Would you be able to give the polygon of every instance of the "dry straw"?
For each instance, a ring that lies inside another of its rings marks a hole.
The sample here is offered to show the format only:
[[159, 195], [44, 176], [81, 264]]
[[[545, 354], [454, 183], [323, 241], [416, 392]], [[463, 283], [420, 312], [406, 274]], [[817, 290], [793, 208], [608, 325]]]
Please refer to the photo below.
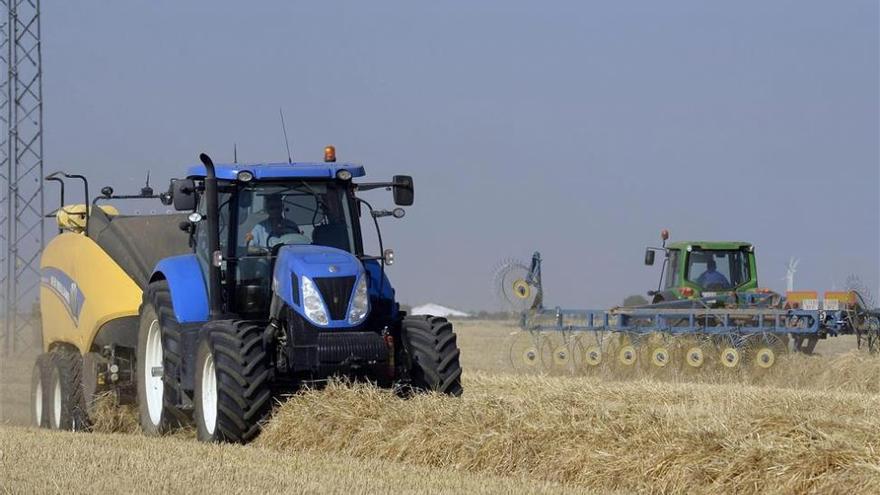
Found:
[[[854, 353], [831, 357], [788, 356], [769, 372], [740, 371], [735, 373], [667, 374], [660, 380], [639, 373], [626, 380], [604, 377], [553, 377], [476, 373], [466, 375], [466, 395], [459, 399], [430, 395], [404, 400], [369, 385], [334, 382], [322, 390], [306, 391], [291, 397], [281, 404], [257, 441], [258, 446], [284, 452], [310, 451], [324, 455], [337, 455], [562, 483], [584, 489], [620, 491], [734, 493], [760, 491], [770, 493], [880, 493], [880, 397], [880, 360]], [[110, 405], [96, 416], [95, 430], [132, 432], [136, 420], [131, 407], [121, 410]]]

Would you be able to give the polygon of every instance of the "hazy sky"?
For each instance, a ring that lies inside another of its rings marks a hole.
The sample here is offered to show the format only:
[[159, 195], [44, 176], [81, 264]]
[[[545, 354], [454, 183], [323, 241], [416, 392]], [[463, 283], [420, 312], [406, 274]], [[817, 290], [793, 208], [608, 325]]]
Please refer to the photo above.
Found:
[[[414, 304], [430, 301], [465, 308], [496, 308], [489, 285], [494, 264], [506, 257], [528, 258], [534, 249], [543, 252], [547, 304], [602, 308], [656, 285], [660, 268], [641, 265], [644, 246], [657, 243], [660, 228], [670, 228], [673, 239], [733, 239], [756, 243], [761, 285], [781, 290], [788, 257], [801, 258], [795, 285], [825, 291], [855, 272], [873, 287], [880, 285], [880, 129], [878, 105], [878, 5], [876, 1], [633, 2], [292, 2], [42, 1], [46, 169], [81, 170], [93, 178], [94, 185], [113, 184], [118, 192], [134, 192], [150, 169], [158, 187], [207, 150], [218, 161], [231, 161], [234, 141], [242, 161], [283, 161], [286, 157], [277, 111], [283, 106], [296, 160], [320, 160], [323, 145], [335, 143], [341, 160], [362, 162], [373, 180], [404, 172], [416, 177], [416, 202], [404, 220], [383, 222], [386, 244], [396, 250], [398, 263], [388, 271], [403, 302]], [[390, 206], [390, 193], [364, 193], [375, 205]]]

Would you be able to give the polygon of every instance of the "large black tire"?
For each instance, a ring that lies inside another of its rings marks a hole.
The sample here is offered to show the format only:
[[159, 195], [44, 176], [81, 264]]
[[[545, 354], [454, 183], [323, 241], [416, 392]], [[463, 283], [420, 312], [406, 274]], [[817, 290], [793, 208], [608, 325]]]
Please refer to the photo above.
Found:
[[83, 390], [81, 378], [82, 372], [82, 358], [78, 351], [64, 348], [59, 348], [49, 352], [47, 361], [48, 371], [48, 380], [43, 383], [48, 384], [47, 396], [48, 400], [46, 410], [48, 417], [49, 428], [57, 430], [80, 431], [87, 430], [90, 425]]
[[434, 391], [454, 396], [460, 396], [463, 391], [461, 380], [462, 369], [459, 362], [460, 352], [452, 325], [444, 317], [420, 316], [407, 316], [402, 323], [402, 339], [410, 358], [411, 364], [409, 372], [412, 387], [421, 391]]
[[35, 427], [49, 428], [49, 398], [48, 394], [49, 388], [49, 363], [50, 355], [43, 353], [36, 358], [32, 374], [31, 391], [31, 408], [30, 406], [31, 425]]
[[203, 328], [196, 357], [194, 406], [198, 440], [209, 442], [248, 443], [260, 433], [260, 423], [271, 413], [272, 395], [270, 384], [272, 374], [268, 354], [264, 346], [263, 337], [264, 327], [244, 321], [230, 320], [220, 320], [207, 323]]
[[[140, 313], [136, 367], [137, 398], [140, 424], [144, 433], [153, 436], [161, 435], [181, 426], [188, 421], [187, 415], [178, 406], [182, 403], [183, 391], [180, 382], [182, 366], [180, 328], [175, 316], [167, 281], [161, 280], [150, 284], [144, 292]], [[155, 389], [154, 370], [147, 363], [147, 347], [151, 328], [158, 324], [158, 330], [161, 334], [161, 389]], [[147, 398], [149, 393], [161, 393], [161, 401], [154, 401], [153, 412]]]

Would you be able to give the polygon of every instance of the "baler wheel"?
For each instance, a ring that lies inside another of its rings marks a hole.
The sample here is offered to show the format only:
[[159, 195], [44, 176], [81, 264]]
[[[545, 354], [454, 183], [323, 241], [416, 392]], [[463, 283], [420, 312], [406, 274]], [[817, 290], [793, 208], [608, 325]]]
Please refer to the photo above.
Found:
[[48, 390], [44, 391], [44, 397], [48, 399], [48, 404], [44, 411], [48, 412], [48, 424], [51, 429], [74, 431], [81, 431], [89, 428], [89, 421], [81, 382], [82, 358], [78, 351], [64, 348], [57, 348], [49, 353], [47, 365], [48, 381], [43, 383], [48, 384]]
[[271, 413], [272, 395], [270, 384], [271, 370], [269, 353], [264, 347], [263, 337], [264, 327], [247, 321], [231, 320], [217, 320], [206, 323], [202, 330], [195, 363], [194, 419], [197, 427], [197, 436], [200, 441], [213, 442], [247, 443], [259, 434], [261, 421]]
[[417, 390], [438, 392], [453, 396], [460, 396], [463, 391], [461, 380], [462, 369], [459, 362], [460, 352], [452, 325], [446, 319], [441, 317], [415, 315], [406, 317], [402, 323], [402, 340], [411, 360], [410, 376], [411, 386]]
[[50, 428], [49, 419], [49, 407], [50, 400], [48, 394], [49, 388], [49, 355], [44, 353], [39, 355], [35, 361], [32, 374], [31, 391], [31, 426], [46, 428]]

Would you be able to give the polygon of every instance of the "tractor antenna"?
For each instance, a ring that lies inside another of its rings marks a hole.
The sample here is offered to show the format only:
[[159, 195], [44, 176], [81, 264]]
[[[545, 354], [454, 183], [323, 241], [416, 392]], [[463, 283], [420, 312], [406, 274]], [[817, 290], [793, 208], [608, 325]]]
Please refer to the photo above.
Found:
[[237, 146], [235, 142], [234, 145], [234, 158], [233, 163], [238, 163], [237, 158]]
[[279, 113], [280, 113], [283, 135], [284, 135], [288, 158], [288, 163], [292, 165], [292, 160], [290, 148], [289, 141], [287, 133], [283, 113], [283, 109], [279, 108]]

